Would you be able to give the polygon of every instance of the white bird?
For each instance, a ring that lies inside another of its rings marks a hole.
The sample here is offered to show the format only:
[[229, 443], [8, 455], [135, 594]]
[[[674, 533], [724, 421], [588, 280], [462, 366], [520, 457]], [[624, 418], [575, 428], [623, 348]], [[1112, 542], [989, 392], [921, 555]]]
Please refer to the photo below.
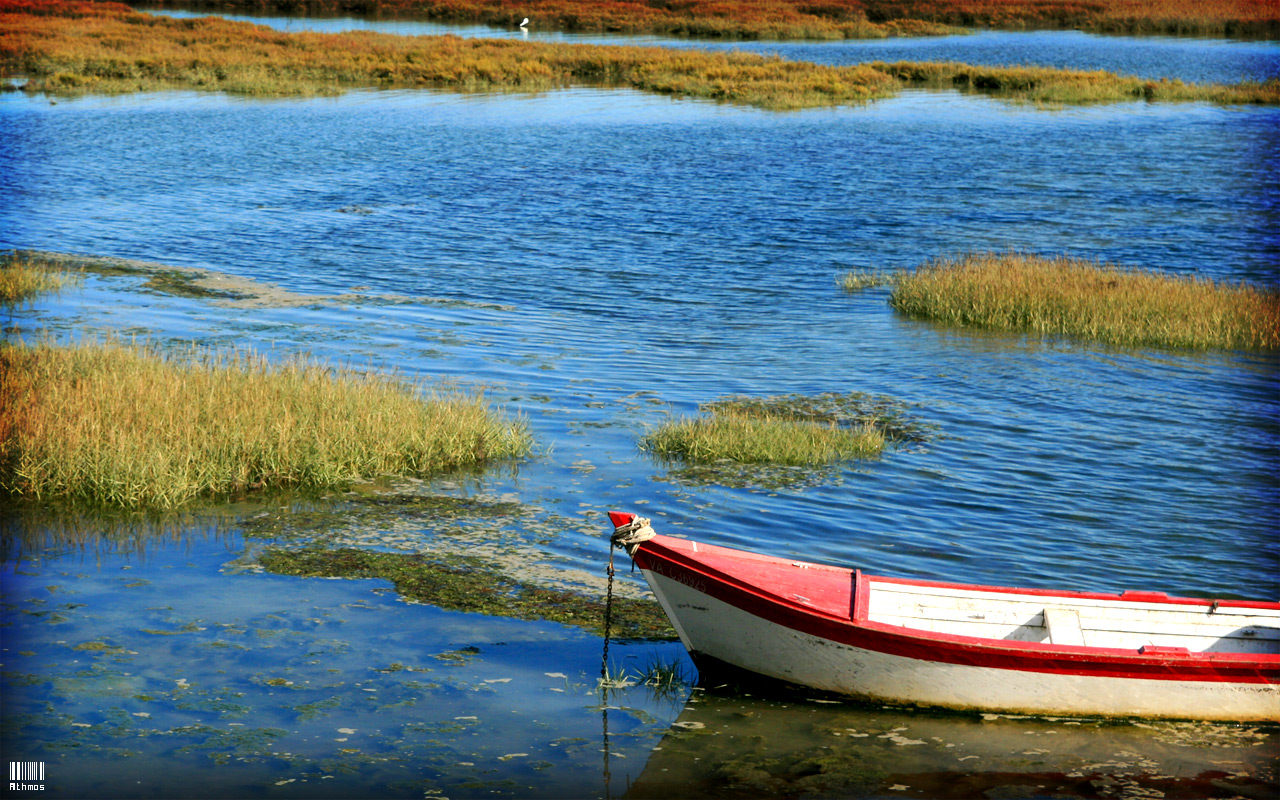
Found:
[[520, 24], [519, 27], [523, 28], [527, 26], [529, 22], [529, 20], [526, 16]]

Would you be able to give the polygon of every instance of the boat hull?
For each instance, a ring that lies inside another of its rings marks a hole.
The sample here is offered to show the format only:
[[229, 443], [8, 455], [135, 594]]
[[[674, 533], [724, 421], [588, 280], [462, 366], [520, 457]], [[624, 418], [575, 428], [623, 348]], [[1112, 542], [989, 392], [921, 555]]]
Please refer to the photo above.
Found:
[[1280, 603], [1169, 597], [1162, 592], [1130, 591], [1114, 594], [973, 585], [865, 575], [857, 570], [795, 561], [654, 534], [647, 520], [613, 511], [614, 544], [624, 547], [637, 564], [698, 667], [726, 667], [779, 681], [866, 700], [933, 707], [1026, 714], [1269, 722], [1280, 718]]
[[813, 635], [764, 618], [649, 568], [641, 570], [699, 666], [719, 662], [775, 680], [866, 700], [957, 709], [1052, 715], [1259, 721], [1280, 719], [1280, 692], [1275, 684], [1146, 679], [1021, 670], [941, 662], [897, 655]]

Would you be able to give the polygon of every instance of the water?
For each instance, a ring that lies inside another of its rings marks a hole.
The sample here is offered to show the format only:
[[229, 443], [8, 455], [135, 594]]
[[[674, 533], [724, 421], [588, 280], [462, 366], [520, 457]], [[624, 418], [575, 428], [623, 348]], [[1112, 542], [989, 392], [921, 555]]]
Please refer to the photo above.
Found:
[[[429, 491], [515, 500], [531, 510], [522, 526], [489, 526], [525, 541], [512, 551], [557, 572], [604, 573], [604, 510], [642, 511], [664, 532], [889, 575], [1106, 591], [1136, 588], [1202, 596], [1279, 598], [1280, 359], [1273, 355], [1119, 350], [1067, 341], [954, 330], [895, 316], [882, 289], [849, 296], [835, 282], [850, 267], [902, 268], [961, 250], [1018, 248], [1276, 284], [1280, 275], [1278, 110], [1139, 104], [1041, 111], [965, 95], [914, 92], [863, 107], [781, 114], [618, 91], [580, 89], [529, 97], [357, 91], [336, 99], [255, 101], [184, 93], [70, 100], [0, 95], [0, 246], [119, 256], [222, 271], [307, 294], [409, 295], [423, 300], [242, 308], [140, 292], [137, 278], [98, 278], [6, 321], [10, 336], [112, 330], [356, 361], [477, 386], [530, 421], [543, 449], [517, 470], [437, 483]], [[185, 786], [245, 795], [604, 796], [623, 793], [683, 707], [638, 688], [599, 706], [599, 638], [558, 626], [460, 614], [399, 602], [384, 583], [292, 579], [244, 570], [258, 546], [233, 520], [127, 546], [82, 546], [46, 533], [56, 521], [21, 517], [4, 566], [5, 751], [13, 759], [49, 761], [62, 795], [171, 794]], [[635, 448], [645, 427], [728, 394], [767, 395], [859, 390], [896, 396], [941, 433], [925, 443], [798, 484], [705, 485], [680, 476]], [[363, 545], [412, 550], [437, 544], [437, 525], [336, 532]], [[620, 658], [678, 657], [673, 645], [620, 646]], [[1242, 767], [1249, 780], [1276, 787], [1268, 756]], [[1240, 43], [1203, 43], [1205, 62]], [[807, 748], [809, 724], [779, 738]], [[980, 742], [981, 731], [938, 733]]]

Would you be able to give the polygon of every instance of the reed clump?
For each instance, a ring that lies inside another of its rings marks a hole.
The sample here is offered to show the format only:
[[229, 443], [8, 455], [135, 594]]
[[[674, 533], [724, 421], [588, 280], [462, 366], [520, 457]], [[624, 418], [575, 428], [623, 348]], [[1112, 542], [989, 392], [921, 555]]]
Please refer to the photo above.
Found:
[[277, 364], [251, 352], [191, 349], [179, 354], [163, 353], [153, 347], [107, 341], [68, 345], [0, 343], [0, 494], [34, 499], [59, 498], [125, 508], [169, 508], [203, 495], [219, 496], [254, 489], [294, 487], [327, 489], [386, 474], [424, 475], [524, 456], [532, 450], [532, 439], [524, 419], [506, 419], [478, 395], [442, 390], [426, 394], [396, 377], [328, 367], [299, 357]]
[[70, 285], [79, 284], [83, 279], [83, 272], [76, 270], [68, 270], [37, 257], [22, 253], [0, 253], [0, 304], [11, 308], [24, 305], [43, 293], [55, 293]]
[[904, 85], [940, 85], [1056, 104], [1141, 99], [1280, 104], [1280, 81], [1230, 86], [1199, 86], [1172, 81], [1148, 82], [1109, 74], [1033, 68], [981, 68], [960, 64], [936, 65], [908, 62], [829, 66], [737, 52], [709, 52], [663, 48], [584, 45], [445, 36], [400, 36], [363, 32], [334, 34], [281, 32], [253, 24], [216, 18], [178, 19], [137, 13], [123, 5], [62, 0], [0, 0], [0, 77], [25, 79], [25, 91], [62, 94], [113, 93], [178, 89], [257, 95], [334, 95], [353, 88], [427, 88], [460, 91], [539, 92], [579, 85], [632, 87], [639, 90], [782, 110], [855, 104], [895, 95]]
[[938, 258], [900, 276], [891, 295], [891, 305], [904, 314], [952, 325], [1070, 337], [1123, 346], [1147, 346], [1180, 349], [1230, 349], [1273, 350], [1280, 347], [1280, 293], [1275, 289], [1155, 271], [1140, 271], [1067, 256], [1048, 257], [1021, 253], [976, 253], [954, 258]]

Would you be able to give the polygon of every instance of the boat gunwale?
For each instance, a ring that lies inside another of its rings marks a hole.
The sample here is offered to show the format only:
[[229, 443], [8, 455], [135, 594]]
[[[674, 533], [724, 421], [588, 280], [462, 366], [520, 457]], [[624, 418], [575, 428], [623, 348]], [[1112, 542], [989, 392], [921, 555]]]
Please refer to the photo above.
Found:
[[[1176, 648], [1131, 649], [999, 639], [929, 631], [867, 620], [866, 616], [871, 580], [888, 580], [893, 583], [1005, 591], [1049, 597], [1212, 607], [1213, 601], [1194, 598], [1154, 597], [1140, 592], [1141, 600], [1093, 592], [1030, 590], [865, 575], [856, 570], [802, 562], [657, 535], [631, 551], [642, 569], [652, 569], [643, 562], [651, 558], [700, 576], [722, 590], [714, 593], [697, 586], [693, 588], [776, 624], [841, 644], [928, 661], [983, 667], [1052, 673], [1081, 673], [1117, 677], [1209, 682], [1280, 683], [1280, 654], [1199, 652]], [[767, 592], [696, 558], [702, 553], [799, 566], [813, 566], [845, 572], [855, 579], [852, 616], [841, 616]], [[1280, 605], [1250, 600], [1232, 606], [1280, 610]], [[672, 547], [667, 542], [690, 542], [691, 549]], [[682, 577], [657, 571], [675, 580], [688, 584]]]

